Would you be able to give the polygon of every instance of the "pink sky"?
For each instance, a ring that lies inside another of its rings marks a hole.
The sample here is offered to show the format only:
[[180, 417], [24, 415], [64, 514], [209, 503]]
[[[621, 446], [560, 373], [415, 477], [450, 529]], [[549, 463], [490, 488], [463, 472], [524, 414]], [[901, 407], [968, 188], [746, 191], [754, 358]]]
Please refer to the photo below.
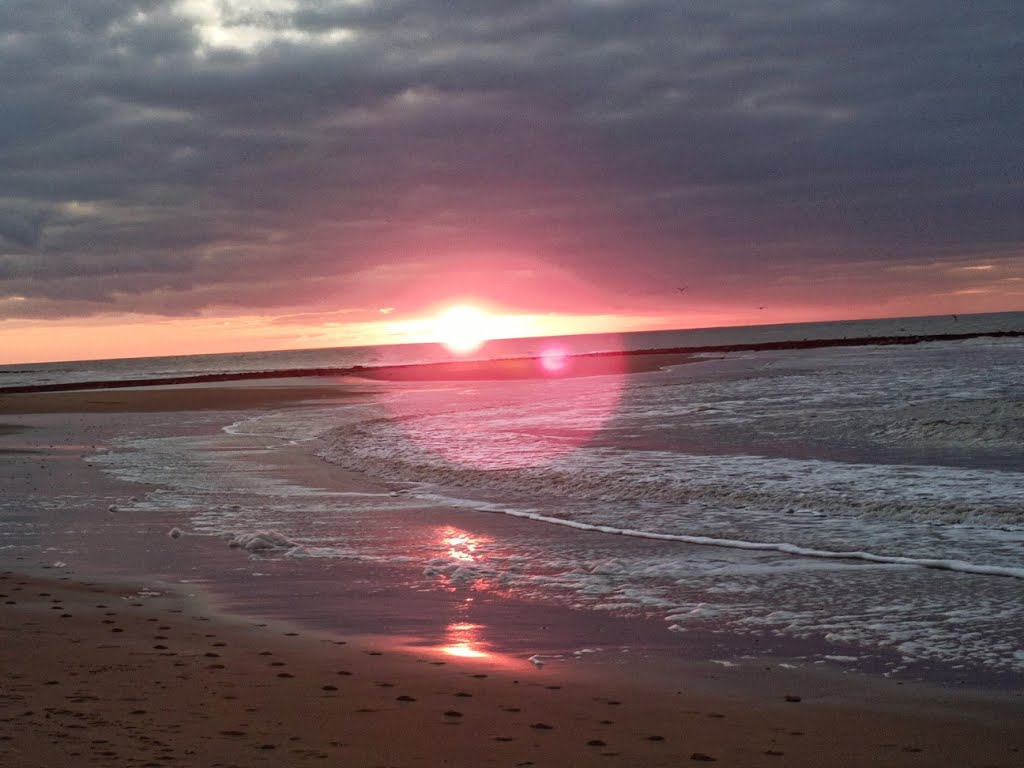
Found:
[[352, 309], [295, 306], [257, 313], [211, 309], [197, 316], [173, 317], [150, 314], [113, 313], [53, 320], [9, 319], [0, 322], [0, 364], [10, 363], [366, 345], [370, 344], [440, 341], [435, 318], [456, 303], [471, 305], [493, 316], [487, 331], [498, 337], [651, 330], [981, 312], [1014, 311], [1024, 306], [1024, 279], [1012, 271], [1017, 262], [994, 265], [970, 262], [893, 269], [881, 275], [867, 273], [834, 275], [825, 270], [773, 285], [746, 285], [734, 279], [727, 281], [736, 299], [708, 300], [703, 286], [685, 283], [651, 287], [647, 294], [624, 295], [607, 286], [599, 288], [568, 272], [521, 260], [505, 271], [487, 259], [475, 270], [462, 261], [457, 267], [384, 290], [368, 290], [366, 306]]

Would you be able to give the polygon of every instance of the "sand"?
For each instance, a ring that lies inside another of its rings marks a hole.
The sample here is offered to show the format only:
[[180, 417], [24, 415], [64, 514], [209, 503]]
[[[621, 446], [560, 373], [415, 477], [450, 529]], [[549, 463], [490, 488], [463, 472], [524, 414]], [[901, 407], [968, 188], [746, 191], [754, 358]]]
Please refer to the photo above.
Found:
[[670, 691], [583, 679], [570, 673], [533, 674], [530, 667], [505, 671], [471, 661], [382, 651], [284, 625], [221, 617], [163, 586], [107, 585], [8, 571], [0, 574], [0, 663], [5, 673], [0, 705], [0, 745], [6, 766], [94, 765], [153, 766], [197, 765], [496, 766], [676, 766], [709, 761], [725, 766], [1017, 766], [1024, 757], [1024, 735], [1011, 707], [961, 711], [937, 702], [921, 702], [924, 713], [818, 702], [802, 697], [799, 691], [749, 690], [744, 699], [688, 690]]
[[[271, 407], [282, 408], [313, 400], [328, 402], [364, 394], [363, 390], [350, 384], [344, 385], [328, 378], [309, 385], [275, 386], [179, 386], [113, 389], [82, 391], [0, 394], [0, 415], [80, 413], [134, 413], [203, 410], [241, 410]], [[0, 435], [6, 429], [14, 431], [16, 425], [0, 425]]]
[[[293, 625], [220, 612], [201, 596], [155, 580], [100, 582], [93, 573], [48, 565], [42, 550], [34, 563], [0, 556], [0, 760], [4, 768], [65, 765], [132, 766], [605, 766], [678, 766], [712, 762], [724, 766], [964, 766], [1012, 768], [1024, 765], [1024, 699], [1017, 692], [985, 694], [778, 668], [768, 660], [736, 670], [705, 664], [663, 666], [663, 660], [641, 655], [616, 667], [552, 662], [539, 669], [523, 658], [469, 659], [411, 646], [404, 638], [340, 636]], [[12, 395], [0, 398], [0, 422], [22, 450], [35, 450], [22, 421], [52, 425], [55, 414], [92, 414], [107, 421], [122, 412], [266, 407], [315, 398], [345, 397], [353, 390], [331, 384], [313, 387], [203, 387]], [[95, 474], [93, 469], [47, 475], [47, 485], [29, 484], [33, 492], [68, 493]], [[75, 449], [49, 448], [49, 453], [84, 468]], [[333, 606], [340, 613], [357, 609], [354, 602]]]

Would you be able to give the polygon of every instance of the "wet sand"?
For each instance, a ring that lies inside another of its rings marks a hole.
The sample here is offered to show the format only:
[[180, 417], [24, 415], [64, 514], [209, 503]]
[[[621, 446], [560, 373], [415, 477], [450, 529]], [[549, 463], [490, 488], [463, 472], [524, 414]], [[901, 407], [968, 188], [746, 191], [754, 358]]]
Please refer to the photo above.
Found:
[[697, 362], [703, 359], [687, 353], [671, 352], [572, 355], [546, 358], [518, 358], [484, 361], [465, 361], [410, 365], [380, 366], [359, 371], [355, 375], [372, 380], [424, 382], [439, 381], [475, 381], [498, 380], [502, 381], [587, 376], [622, 375], [656, 371], [665, 367]]
[[[123, 388], [81, 391], [50, 391], [8, 394], [0, 393], [0, 415], [83, 413], [137, 413], [206, 410], [243, 410], [271, 407], [281, 408], [297, 405], [305, 401], [333, 401], [358, 396], [364, 392], [350, 384], [342, 384], [333, 379], [325, 379], [310, 385], [263, 386], [175, 386]], [[0, 425], [0, 434], [4, 434], [5, 427], [13, 431], [19, 429], [16, 425]]]
[[960, 707], [954, 702], [823, 702], [772, 686], [751, 686], [744, 696], [702, 692], [700, 680], [675, 692], [522, 669], [506, 671], [469, 660], [402, 654], [278, 624], [223, 617], [162, 586], [84, 583], [53, 568], [48, 578], [10, 571], [0, 574], [0, 662], [5, 674], [0, 706], [0, 741], [7, 766], [69, 765], [126, 765], [579, 766], [677, 766], [709, 761], [725, 766], [1020, 766], [1024, 742], [1018, 709], [995, 704]]
[[[539, 669], [522, 658], [471, 659], [413, 646], [407, 638], [346, 636], [216, 610], [210, 602], [144, 576], [133, 582], [100, 582], [92, 572], [39, 566], [47, 561], [43, 541], [37, 556], [15, 561], [0, 551], [0, 753], [3, 766], [80, 765], [171, 766], [213, 765], [480, 766], [679, 766], [710, 761], [725, 766], [966, 766], [1010, 768], [1024, 764], [1024, 699], [1017, 692], [984, 694], [765, 666], [728, 669], [700, 663], [667, 672], [658, 659], [639, 654], [614, 666], [549, 663]], [[345, 397], [353, 390], [331, 384], [320, 387], [199, 387], [151, 390], [20, 395], [0, 397], [0, 423], [31, 429], [7, 431], [19, 443], [75, 413], [115, 425], [118, 414], [273, 406], [319, 397]], [[111, 482], [84, 468], [76, 447], [53, 449], [44, 483], [31, 482], [32, 493], [67, 493], [87, 482]], [[339, 614], [358, 609], [354, 601], [332, 606]]]

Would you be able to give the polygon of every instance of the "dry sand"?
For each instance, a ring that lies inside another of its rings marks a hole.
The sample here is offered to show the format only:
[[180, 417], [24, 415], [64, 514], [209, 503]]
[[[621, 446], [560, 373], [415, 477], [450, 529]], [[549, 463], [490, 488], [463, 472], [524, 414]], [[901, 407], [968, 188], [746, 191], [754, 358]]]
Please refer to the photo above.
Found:
[[825, 704], [810, 700], [788, 701], [776, 691], [751, 689], [741, 698], [688, 690], [676, 692], [589, 680], [557, 672], [534, 678], [530, 669], [503, 671], [470, 661], [387, 652], [284, 626], [217, 617], [195, 601], [167, 591], [158, 596], [138, 587], [92, 584], [9, 571], [0, 574], [0, 663], [4, 672], [0, 706], [0, 753], [5, 767], [76, 765], [167, 766], [345, 765], [351, 766], [678, 766], [710, 761], [725, 766], [1015, 766], [1024, 764], [1024, 741], [1018, 708], [1006, 704], [967, 711], [922, 701], [922, 708]]

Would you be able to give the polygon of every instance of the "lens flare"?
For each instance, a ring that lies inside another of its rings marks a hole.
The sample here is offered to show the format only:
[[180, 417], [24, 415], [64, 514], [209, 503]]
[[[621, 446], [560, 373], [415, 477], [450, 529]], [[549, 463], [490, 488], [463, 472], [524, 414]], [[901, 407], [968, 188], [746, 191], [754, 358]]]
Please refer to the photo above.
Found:
[[542, 369], [549, 374], [558, 374], [566, 371], [568, 364], [568, 352], [564, 347], [558, 346], [549, 346], [542, 351], [540, 357], [540, 364]]

